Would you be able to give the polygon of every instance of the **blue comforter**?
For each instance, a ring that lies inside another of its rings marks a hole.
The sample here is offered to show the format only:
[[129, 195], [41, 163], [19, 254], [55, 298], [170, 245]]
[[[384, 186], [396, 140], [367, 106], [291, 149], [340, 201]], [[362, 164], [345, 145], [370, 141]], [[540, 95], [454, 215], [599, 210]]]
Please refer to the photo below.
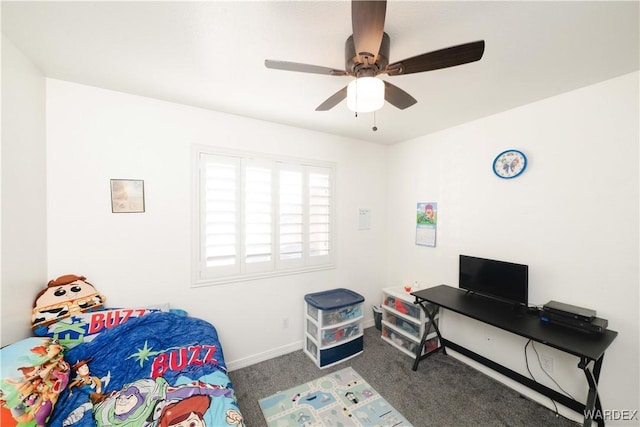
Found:
[[149, 426], [200, 425], [213, 426], [244, 426], [226, 369], [222, 350], [215, 327], [203, 320], [160, 311], [138, 318], [102, 333], [92, 341], [74, 347], [65, 354], [65, 358], [77, 374], [70, 379], [69, 388], [60, 396], [49, 421], [48, 426]]

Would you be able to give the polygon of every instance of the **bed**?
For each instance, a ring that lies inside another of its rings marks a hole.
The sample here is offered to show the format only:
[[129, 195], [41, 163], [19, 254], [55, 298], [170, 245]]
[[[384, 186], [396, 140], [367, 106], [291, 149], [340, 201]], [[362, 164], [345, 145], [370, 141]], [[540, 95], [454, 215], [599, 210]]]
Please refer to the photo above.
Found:
[[[62, 346], [59, 341], [60, 335], [38, 338], [33, 337], [26, 340], [40, 340], [42, 344], [32, 341], [23, 344], [31, 347], [30, 354], [15, 357], [13, 368], [8, 368], [8, 351], [3, 350], [3, 367], [0, 400], [3, 404], [2, 425], [33, 426], [162, 426], [244, 426], [243, 421], [226, 368], [222, 349], [215, 327], [204, 320], [170, 312], [151, 310], [138, 317], [132, 316], [123, 321], [124, 312], [120, 312], [108, 326], [75, 345]], [[25, 365], [34, 365], [34, 357], [38, 358], [38, 369], [25, 369]], [[93, 316], [100, 315], [105, 319], [105, 312], [97, 311]], [[14, 417], [13, 421], [8, 418], [8, 411]]]

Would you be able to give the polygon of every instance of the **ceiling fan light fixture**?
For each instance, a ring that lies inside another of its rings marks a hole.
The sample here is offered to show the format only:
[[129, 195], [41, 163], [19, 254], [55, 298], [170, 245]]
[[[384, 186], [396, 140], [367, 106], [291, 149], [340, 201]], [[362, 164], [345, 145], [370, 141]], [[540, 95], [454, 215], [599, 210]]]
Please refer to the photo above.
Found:
[[347, 105], [349, 109], [354, 112], [359, 112], [363, 113], [376, 111], [382, 108], [384, 104], [385, 86], [383, 81], [374, 77], [362, 77], [354, 80], [348, 84], [347, 91]]

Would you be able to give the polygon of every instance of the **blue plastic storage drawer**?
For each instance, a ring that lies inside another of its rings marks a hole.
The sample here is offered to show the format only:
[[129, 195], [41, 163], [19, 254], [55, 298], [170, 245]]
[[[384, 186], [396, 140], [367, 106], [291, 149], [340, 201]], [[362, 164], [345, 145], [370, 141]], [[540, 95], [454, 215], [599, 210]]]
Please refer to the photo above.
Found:
[[306, 308], [305, 325], [306, 344], [304, 350], [320, 369], [327, 367], [360, 354], [363, 350], [363, 307], [364, 297], [348, 289], [340, 288], [331, 290], [305, 295]]
[[[347, 321], [361, 317], [363, 315], [362, 306], [364, 299], [361, 295], [347, 289], [336, 289], [327, 291], [306, 295], [305, 300], [307, 303], [307, 314], [317, 322], [324, 326], [341, 323]], [[321, 313], [321, 319], [319, 319], [319, 313]]]

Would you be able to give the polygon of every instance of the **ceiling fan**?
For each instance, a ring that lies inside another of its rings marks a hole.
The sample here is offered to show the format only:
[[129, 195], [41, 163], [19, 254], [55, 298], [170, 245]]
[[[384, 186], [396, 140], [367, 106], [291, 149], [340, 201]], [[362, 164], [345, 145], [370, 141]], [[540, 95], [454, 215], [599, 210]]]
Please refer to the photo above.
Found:
[[[300, 63], [265, 59], [265, 66], [271, 69], [339, 76], [354, 76], [355, 80], [331, 96], [316, 108], [316, 111], [328, 111], [346, 98], [352, 86], [365, 81], [365, 78], [373, 78], [381, 73], [393, 76], [416, 73], [456, 66], [480, 60], [483, 56], [485, 45], [483, 40], [454, 46], [422, 54], [389, 64], [390, 38], [384, 31], [384, 26], [386, 11], [386, 1], [372, 1], [352, 0], [351, 7], [353, 34], [347, 38], [345, 45], [345, 70]], [[379, 85], [384, 94], [377, 109], [381, 107], [385, 100], [396, 107], [403, 110], [415, 104], [417, 100], [400, 88], [386, 81], [378, 79], [369, 79], [368, 80]], [[349, 106], [354, 112], [358, 110]]]

